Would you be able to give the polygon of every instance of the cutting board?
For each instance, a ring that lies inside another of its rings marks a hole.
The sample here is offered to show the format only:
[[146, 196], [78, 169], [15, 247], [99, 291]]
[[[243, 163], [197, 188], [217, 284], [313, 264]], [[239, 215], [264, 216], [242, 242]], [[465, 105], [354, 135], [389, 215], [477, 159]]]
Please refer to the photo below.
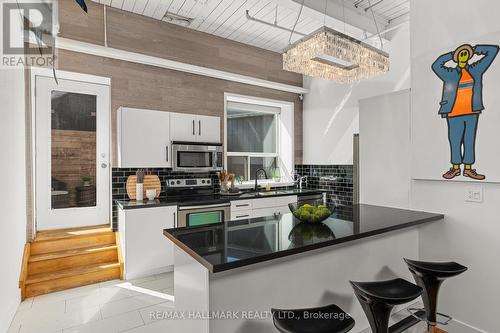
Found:
[[[159, 177], [156, 175], [144, 175], [144, 191], [143, 195], [144, 199], [147, 199], [146, 190], [151, 189], [156, 189], [156, 198], [160, 197], [161, 187], [161, 183]], [[127, 178], [126, 189], [128, 195], [131, 200], [136, 200], [136, 188], [137, 176], [130, 176]]]

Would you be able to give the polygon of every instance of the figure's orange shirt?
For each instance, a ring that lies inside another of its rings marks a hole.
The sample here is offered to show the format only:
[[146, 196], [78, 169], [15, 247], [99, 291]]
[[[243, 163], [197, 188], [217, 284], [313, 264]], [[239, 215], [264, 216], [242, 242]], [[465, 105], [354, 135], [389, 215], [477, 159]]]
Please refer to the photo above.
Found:
[[474, 80], [468, 71], [464, 68], [462, 72], [461, 78], [459, 82], [456, 99], [452, 111], [447, 117], [455, 117], [465, 115], [481, 113], [472, 111], [472, 104], [473, 92]]

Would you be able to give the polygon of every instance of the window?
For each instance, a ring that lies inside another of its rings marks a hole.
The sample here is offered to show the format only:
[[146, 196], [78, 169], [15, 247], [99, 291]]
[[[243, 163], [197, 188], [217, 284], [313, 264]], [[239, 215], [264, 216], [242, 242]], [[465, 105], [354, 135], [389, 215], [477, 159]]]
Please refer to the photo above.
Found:
[[256, 171], [261, 168], [265, 170], [267, 175], [267, 179], [273, 179], [280, 178], [279, 161], [280, 154], [279, 140], [280, 108], [253, 104], [249, 104], [229, 101], [227, 104], [226, 126], [227, 124], [227, 168], [230, 173], [233, 173], [244, 181], [254, 180]]

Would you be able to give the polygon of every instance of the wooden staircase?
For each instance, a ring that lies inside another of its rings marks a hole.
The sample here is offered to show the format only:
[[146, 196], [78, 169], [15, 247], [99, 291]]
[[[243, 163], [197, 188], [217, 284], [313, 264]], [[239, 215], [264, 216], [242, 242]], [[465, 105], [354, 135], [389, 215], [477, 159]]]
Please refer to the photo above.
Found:
[[99, 226], [43, 231], [38, 232], [34, 241], [27, 244], [23, 261], [23, 268], [21, 273], [20, 284], [22, 298], [30, 297], [76, 287], [114, 279], [121, 279], [123, 272], [123, 267], [120, 250], [117, 244], [118, 234], [113, 232], [108, 225]]

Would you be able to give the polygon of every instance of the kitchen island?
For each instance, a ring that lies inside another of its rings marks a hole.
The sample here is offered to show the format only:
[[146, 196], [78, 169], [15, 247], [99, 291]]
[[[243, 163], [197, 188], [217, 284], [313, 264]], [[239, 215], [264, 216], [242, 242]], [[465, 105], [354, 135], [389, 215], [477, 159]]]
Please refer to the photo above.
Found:
[[402, 277], [411, 280], [411, 276], [402, 258], [418, 258], [418, 231], [415, 227], [430, 222], [442, 220], [444, 215], [368, 205], [356, 205], [336, 209], [330, 218], [321, 224], [311, 225], [300, 223], [290, 214], [228, 222], [209, 226], [167, 229], [163, 233], [175, 246], [174, 260], [175, 300], [175, 312], [184, 314], [185, 319], [172, 321], [179, 331], [200, 333], [215, 332], [275, 332], [269, 310], [273, 307], [280, 308], [303, 308], [335, 303], [351, 314], [357, 322], [354, 332], [359, 332], [369, 326], [366, 319], [351, 290], [348, 280], [378, 280]]

